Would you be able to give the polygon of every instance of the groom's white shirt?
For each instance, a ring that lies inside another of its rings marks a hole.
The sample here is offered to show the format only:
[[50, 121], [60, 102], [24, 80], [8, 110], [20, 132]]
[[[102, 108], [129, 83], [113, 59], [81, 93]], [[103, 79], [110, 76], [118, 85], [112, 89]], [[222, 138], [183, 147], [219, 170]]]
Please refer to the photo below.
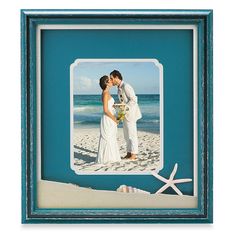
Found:
[[142, 115], [140, 109], [138, 105], [138, 99], [136, 95], [135, 94], [134, 90], [131, 85], [122, 81], [118, 88], [118, 95], [120, 102], [124, 102], [128, 108], [129, 109], [126, 113], [125, 117], [127, 120], [128, 121], [136, 121], [142, 117]]

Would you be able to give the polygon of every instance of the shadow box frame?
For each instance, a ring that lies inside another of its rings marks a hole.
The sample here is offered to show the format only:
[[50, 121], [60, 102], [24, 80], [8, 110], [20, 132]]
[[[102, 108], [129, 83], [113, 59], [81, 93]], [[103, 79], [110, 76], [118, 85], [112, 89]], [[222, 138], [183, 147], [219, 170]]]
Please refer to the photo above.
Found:
[[[213, 10], [21, 10], [21, 97], [22, 111], [21, 115], [22, 133], [22, 223], [120, 223], [213, 223], [213, 47]], [[37, 158], [38, 153], [37, 146], [37, 140], [42, 138], [38, 136], [37, 123], [37, 103], [38, 103], [36, 78], [37, 74], [37, 68], [36, 63], [37, 51], [35, 46], [37, 26], [40, 24], [65, 24], [72, 25], [81, 20], [90, 20], [95, 24], [99, 24], [99, 21], [115, 24], [124, 21], [131, 25], [142, 22], [149, 21], [162, 25], [191, 24], [196, 26], [198, 30], [198, 55], [197, 59], [198, 109], [197, 111], [198, 123], [197, 131], [198, 135], [198, 158], [197, 163], [201, 174], [198, 175], [198, 186], [201, 190], [198, 207], [193, 209], [147, 209], [143, 208], [137, 209], [96, 209], [92, 208], [88, 209], [41, 209], [37, 207], [36, 199], [37, 191], [37, 175], [36, 171], [38, 163]]]

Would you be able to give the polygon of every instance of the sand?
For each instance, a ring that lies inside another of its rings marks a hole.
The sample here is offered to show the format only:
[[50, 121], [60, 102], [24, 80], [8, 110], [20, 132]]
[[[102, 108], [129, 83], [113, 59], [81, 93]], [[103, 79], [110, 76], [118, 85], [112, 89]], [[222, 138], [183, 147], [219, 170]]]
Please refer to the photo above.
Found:
[[68, 184], [50, 181], [44, 181], [40, 180], [38, 183], [38, 191], [37, 204], [39, 208], [107, 208], [196, 208], [198, 203], [197, 197], [183, 195], [183, 196], [176, 195], [162, 194], [155, 194], [133, 193], [122, 193], [113, 191], [97, 190], [86, 188], [79, 187], [72, 184]]
[[[138, 159], [134, 161], [123, 159], [119, 162], [112, 163], [106, 164], [101, 164], [95, 163], [96, 158], [98, 149], [99, 135], [99, 128], [92, 128], [84, 129], [80, 128], [78, 129], [74, 129], [74, 170], [79, 173], [80, 172], [121, 172], [125, 171], [126, 173], [131, 172], [147, 172], [152, 171], [158, 169], [160, 162], [160, 135], [154, 133], [143, 131], [138, 131], [139, 149]], [[123, 158], [126, 154], [126, 146], [125, 141], [123, 135], [123, 129], [118, 127], [118, 132], [117, 136], [118, 144], [120, 148], [120, 154]]]

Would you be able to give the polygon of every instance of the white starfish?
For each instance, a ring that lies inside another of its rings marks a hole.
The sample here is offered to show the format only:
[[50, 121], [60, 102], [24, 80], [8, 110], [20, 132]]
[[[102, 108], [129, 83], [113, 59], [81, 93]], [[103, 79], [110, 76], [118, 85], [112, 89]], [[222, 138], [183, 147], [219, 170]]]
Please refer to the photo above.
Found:
[[173, 169], [173, 170], [170, 175], [169, 179], [167, 179], [161, 176], [154, 171], [151, 172], [152, 175], [166, 184], [157, 191], [156, 194], [162, 193], [164, 191], [168, 188], [170, 187], [179, 195], [183, 195], [181, 191], [175, 186], [175, 184], [182, 183], [190, 182], [193, 180], [188, 178], [184, 179], [175, 179], [174, 181], [174, 177], [177, 171], [178, 165], [177, 163], [176, 163]]

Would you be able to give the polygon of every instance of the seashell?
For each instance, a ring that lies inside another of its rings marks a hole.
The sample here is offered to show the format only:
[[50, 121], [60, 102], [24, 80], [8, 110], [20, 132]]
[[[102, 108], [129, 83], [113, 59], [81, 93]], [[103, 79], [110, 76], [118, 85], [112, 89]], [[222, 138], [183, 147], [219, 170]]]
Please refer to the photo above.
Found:
[[115, 191], [125, 193], [137, 193], [150, 194], [150, 192], [146, 191], [136, 188], [135, 188], [131, 186], [122, 185]]

